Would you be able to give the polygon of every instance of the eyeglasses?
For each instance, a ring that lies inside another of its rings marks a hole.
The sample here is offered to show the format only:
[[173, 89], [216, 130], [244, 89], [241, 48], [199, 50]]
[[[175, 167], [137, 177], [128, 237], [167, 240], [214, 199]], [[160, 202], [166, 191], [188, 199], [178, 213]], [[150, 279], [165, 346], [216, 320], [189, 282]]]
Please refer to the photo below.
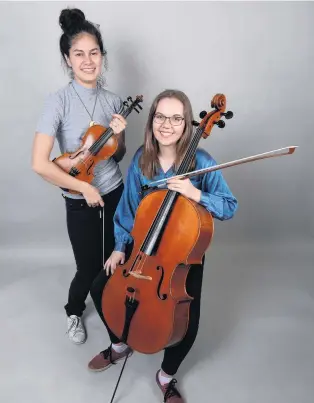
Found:
[[153, 119], [155, 123], [159, 124], [163, 124], [166, 120], [167, 119], [169, 119], [170, 124], [174, 126], [178, 126], [181, 125], [184, 119], [182, 116], [178, 115], [174, 115], [170, 117], [166, 117], [166, 116], [160, 113], [156, 113]]

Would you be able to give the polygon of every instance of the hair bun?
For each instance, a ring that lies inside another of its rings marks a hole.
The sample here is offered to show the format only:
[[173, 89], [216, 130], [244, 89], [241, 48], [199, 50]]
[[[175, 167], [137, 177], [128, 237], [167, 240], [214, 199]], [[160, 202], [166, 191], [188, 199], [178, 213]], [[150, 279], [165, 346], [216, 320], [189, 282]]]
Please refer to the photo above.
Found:
[[63, 9], [61, 12], [59, 19], [59, 23], [64, 33], [68, 34], [72, 34], [80, 28], [82, 24], [85, 20], [85, 16], [83, 12], [79, 9], [73, 8], [75, 9]]

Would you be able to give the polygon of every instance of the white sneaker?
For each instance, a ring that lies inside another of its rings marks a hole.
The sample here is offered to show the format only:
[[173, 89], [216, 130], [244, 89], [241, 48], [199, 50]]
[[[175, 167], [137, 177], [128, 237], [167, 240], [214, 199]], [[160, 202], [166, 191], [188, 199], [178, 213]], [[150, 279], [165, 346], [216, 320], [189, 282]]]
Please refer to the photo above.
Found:
[[81, 318], [75, 315], [71, 315], [70, 317], [67, 317], [68, 335], [70, 340], [76, 344], [81, 344], [85, 342], [86, 340], [86, 332], [82, 321]]

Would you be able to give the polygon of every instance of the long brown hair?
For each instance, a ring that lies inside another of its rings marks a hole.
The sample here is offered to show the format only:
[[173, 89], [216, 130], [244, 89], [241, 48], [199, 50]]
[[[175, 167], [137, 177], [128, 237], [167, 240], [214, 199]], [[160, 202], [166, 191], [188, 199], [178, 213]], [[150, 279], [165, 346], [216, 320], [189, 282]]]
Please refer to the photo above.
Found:
[[183, 123], [185, 126], [183, 133], [176, 145], [176, 150], [175, 169], [178, 168], [192, 139], [193, 131], [192, 120], [193, 122], [193, 114], [191, 104], [186, 94], [179, 90], [167, 89], [156, 96], [151, 106], [145, 130], [145, 134], [143, 152], [140, 158], [139, 164], [143, 173], [147, 178], [151, 179], [155, 176], [160, 165], [158, 157], [159, 149], [158, 143], [153, 133], [153, 120], [159, 101], [165, 98], [175, 98], [183, 103], [184, 111], [184, 119]]

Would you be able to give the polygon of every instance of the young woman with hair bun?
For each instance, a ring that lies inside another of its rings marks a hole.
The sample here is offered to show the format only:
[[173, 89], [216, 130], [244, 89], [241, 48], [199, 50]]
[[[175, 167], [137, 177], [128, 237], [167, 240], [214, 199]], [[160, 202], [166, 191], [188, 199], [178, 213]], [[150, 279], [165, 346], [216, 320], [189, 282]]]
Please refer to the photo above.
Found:
[[[103, 312], [103, 293], [108, 281], [114, 273], [118, 265], [127, 262], [130, 257], [133, 247], [133, 229], [136, 219], [137, 210], [146, 193], [142, 194], [141, 187], [153, 181], [167, 179], [167, 188], [180, 194], [204, 207], [214, 218], [223, 221], [230, 220], [234, 215], [238, 207], [238, 202], [220, 171], [215, 171], [183, 180], [173, 178], [185, 155], [193, 138], [193, 115], [191, 103], [186, 94], [179, 90], [167, 89], [156, 96], [150, 108], [147, 120], [143, 142], [134, 155], [128, 170], [125, 187], [114, 216], [115, 244], [112, 253], [105, 263], [104, 267], [95, 280], [91, 289], [91, 295], [98, 313], [108, 333], [110, 340], [110, 345], [92, 358], [88, 364], [88, 368], [94, 372], [104, 371], [125, 358], [132, 355], [133, 351], [129, 345], [121, 341], [109, 326]], [[163, 397], [163, 403], [185, 403], [186, 401], [177, 387], [177, 380], [175, 376], [186, 357], [190, 354], [198, 333], [200, 317], [204, 266], [205, 259], [203, 257], [202, 264], [191, 264], [185, 283], [187, 294], [193, 298], [189, 308], [189, 323], [184, 337], [177, 345], [165, 347], [160, 367], [156, 372], [155, 379]], [[194, 170], [216, 165], [215, 159], [204, 149], [197, 147], [194, 159]], [[162, 320], [156, 320], [156, 324], [162, 324]], [[142, 402], [149, 400], [143, 397]], [[121, 295], [118, 289], [116, 295]], [[181, 225], [178, 221], [178, 230]]]
[[[66, 85], [47, 96], [41, 115], [38, 121], [33, 145], [32, 166], [33, 170], [51, 184], [64, 189], [70, 189], [80, 194], [75, 194], [65, 191], [61, 191], [65, 201], [67, 228], [76, 263], [76, 273], [69, 287], [68, 298], [64, 308], [67, 316], [67, 326], [69, 339], [76, 344], [84, 343], [86, 339], [86, 331], [81, 317], [86, 307], [85, 302], [94, 279], [103, 268], [103, 264], [110, 255], [114, 247], [113, 216], [123, 190], [123, 178], [118, 164], [125, 155], [125, 130], [127, 123], [121, 114], [123, 103], [119, 96], [103, 87], [103, 75], [107, 62], [107, 53], [103, 44], [102, 36], [97, 25], [87, 20], [80, 9], [63, 9], [60, 14], [59, 23], [63, 32], [59, 42], [61, 57], [70, 76], [70, 80]], [[118, 148], [114, 156], [99, 163], [95, 168], [95, 177], [91, 184], [75, 178], [66, 173], [50, 160], [50, 155], [56, 139], [62, 153], [75, 151], [79, 148], [82, 137], [90, 126], [95, 123], [111, 128], [118, 137]]]

